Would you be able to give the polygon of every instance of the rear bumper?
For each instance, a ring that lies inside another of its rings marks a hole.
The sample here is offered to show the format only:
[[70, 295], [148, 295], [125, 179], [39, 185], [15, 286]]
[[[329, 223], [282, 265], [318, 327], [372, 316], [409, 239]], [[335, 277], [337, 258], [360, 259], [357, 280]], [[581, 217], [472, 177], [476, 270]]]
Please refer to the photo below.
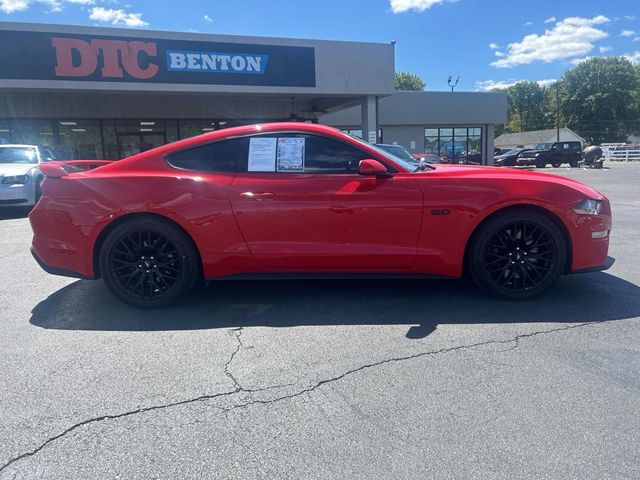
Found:
[[588, 273], [593, 272], [608, 270], [615, 262], [615, 258], [608, 256], [604, 264], [598, 266], [581, 269], [576, 270], [572, 270], [572, 274]]
[[41, 268], [45, 271], [50, 274], [69, 277], [75, 278], [86, 279], [90, 279], [90, 278], [78, 272], [63, 269], [51, 266], [46, 264], [37, 254], [32, 246], [30, 250], [32, 255]]

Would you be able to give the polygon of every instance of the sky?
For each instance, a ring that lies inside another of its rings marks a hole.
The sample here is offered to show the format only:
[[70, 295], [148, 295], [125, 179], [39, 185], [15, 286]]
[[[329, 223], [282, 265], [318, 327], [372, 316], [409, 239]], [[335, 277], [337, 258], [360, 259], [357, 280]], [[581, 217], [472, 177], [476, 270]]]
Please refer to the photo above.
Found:
[[428, 91], [446, 90], [448, 77], [460, 78], [456, 91], [482, 91], [524, 80], [550, 84], [566, 70], [588, 57], [625, 56], [635, 63], [640, 63], [640, 0], [539, 0], [533, 1], [511, 0], [247, 0], [224, 1], [214, 0], [97, 0], [0, 0], [0, 21], [7, 21], [125, 27], [155, 30], [375, 42], [396, 42], [396, 71], [407, 71], [418, 74], [425, 80]]

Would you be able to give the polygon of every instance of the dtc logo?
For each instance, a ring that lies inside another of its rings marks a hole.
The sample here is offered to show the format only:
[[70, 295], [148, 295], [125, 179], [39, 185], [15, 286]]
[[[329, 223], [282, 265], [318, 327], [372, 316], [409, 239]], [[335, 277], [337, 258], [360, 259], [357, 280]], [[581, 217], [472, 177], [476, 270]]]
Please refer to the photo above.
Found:
[[[102, 67], [100, 73], [103, 78], [123, 78], [125, 72], [131, 77], [142, 80], [152, 78], [159, 72], [159, 66], [151, 62], [151, 58], [157, 56], [157, 48], [155, 42], [95, 39], [87, 41], [81, 39], [53, 37], [51, 41], [56, 53], [56, 63], [55, 72], [56, 76], [73, 77], [84, 77], [91, 76], [97, 69], [100, 58]], [[146, 57], [146, 61], [140, 61]]]

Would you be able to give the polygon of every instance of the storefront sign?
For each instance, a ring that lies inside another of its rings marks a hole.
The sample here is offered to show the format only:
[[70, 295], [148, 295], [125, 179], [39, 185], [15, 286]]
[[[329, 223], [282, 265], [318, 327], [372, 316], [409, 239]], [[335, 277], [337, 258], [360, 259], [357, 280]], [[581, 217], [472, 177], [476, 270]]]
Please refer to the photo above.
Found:
[[101, 81], [112, 82], [137, 82], [183, 84], [207, 84], [315, 87], [315, 53], [313, 48], [271, 45], [112, 37], [16, 31], [0, 31], [0, 79]]

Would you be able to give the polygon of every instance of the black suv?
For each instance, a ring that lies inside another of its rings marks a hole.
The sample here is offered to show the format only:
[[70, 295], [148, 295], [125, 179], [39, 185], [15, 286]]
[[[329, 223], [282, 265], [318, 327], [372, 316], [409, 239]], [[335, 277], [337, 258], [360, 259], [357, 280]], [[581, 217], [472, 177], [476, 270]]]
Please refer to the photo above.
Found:
[[534, 165], [538, 168], [544, 168], [548, 163], [555, 167], [560, 167], [563, 163], [567, 163], [572, 167], [577, 167], [582, 158], [582, 146], [580, 141], [567, 141], [565, 142], [543, 143], [536, 145], [535, 149], [520, 154], [517, 159], [517, 165]]

